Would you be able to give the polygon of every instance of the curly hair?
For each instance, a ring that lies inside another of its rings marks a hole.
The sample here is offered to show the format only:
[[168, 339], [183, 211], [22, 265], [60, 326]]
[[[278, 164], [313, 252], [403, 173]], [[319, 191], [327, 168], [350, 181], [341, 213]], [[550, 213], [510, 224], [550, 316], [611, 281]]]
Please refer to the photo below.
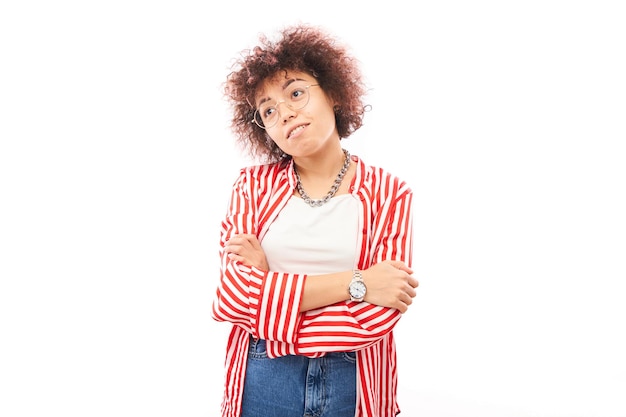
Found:
[[338, 44], [336, 40], [316, 27], [303, 25], [284, 28], [278, 41], [273, 41], [264, 35], [260, 35], [259, 45], [250, 50], [244, 50], [241, 56], [234, 64], [235, 70], [228, 75], [224, 87], [224, 93], [233, 110], [231, 128], [237, 140], [248, 152], [252, 157], [263, 160], [268, 163], [282, 161], [290, 158], [270, 138], [266, 131], [253, 123], [255, 96], [264, 81], [282, 71], [298, 71], [307, 73], [315, 78], [323, 90], [338, 104], [334, 109], [339, 138], [347, 138], [362, 126], [363, 118], [366, 108], [363, 102], [363, 97], [366, 91], [357, 60], [349, 55], [346, 47]]

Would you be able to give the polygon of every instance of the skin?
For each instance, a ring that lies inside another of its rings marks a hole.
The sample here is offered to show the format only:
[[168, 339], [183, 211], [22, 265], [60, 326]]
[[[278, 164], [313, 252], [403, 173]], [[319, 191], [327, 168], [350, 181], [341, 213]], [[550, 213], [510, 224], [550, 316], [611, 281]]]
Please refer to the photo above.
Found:
[[[344, 162], [344, 156], [336, 126], [333, 108], [337, 103], [319, 87], [309, 87], [310, 101], [302, 110], [292, 110], [283, 103], [278, 105], [279, 121], [275, 126], [267, 129], [268, 136], [286, 153], [291, 155], [301, 178], [302, 186], [310, 197], [314, 199], [322, 198], [329, 190]], [[419, 284], [412, 271], [402, 261], [383, 261], [363, 271], [362, 275], [367, 288], [367, 292], [364, 301], [377, 305], [397, 309], [402, 313], [406, 312], [416, 294], [416, 289]], [[307, 276], [300, 311], [302, 312], [344, 301], [349, 299], [347, 288], [352, 278], [352, 271], [342, 271], [337, 273]], [[225, 245], [225, 250], [232, 260], [267, 271], [269, 269], [265, 254], [258, 239], [253, 234], [240, 234], [232, 237]], [[264, 82], [256, 97], [256, 106], [263, 100], [280, 101], [283, 97], [283, 92], [289, 80], [300, 79], [316, 85], [316, 79], [307, 73], [292, 71], [280, 73]], [[347, 194], [355, 172], [355, 163], [351, 162], [350, 167], [336, 195]], [[296, 126], [305, 128], [291, 134]], [[293, 196], [300, 198], [296, 190]]]

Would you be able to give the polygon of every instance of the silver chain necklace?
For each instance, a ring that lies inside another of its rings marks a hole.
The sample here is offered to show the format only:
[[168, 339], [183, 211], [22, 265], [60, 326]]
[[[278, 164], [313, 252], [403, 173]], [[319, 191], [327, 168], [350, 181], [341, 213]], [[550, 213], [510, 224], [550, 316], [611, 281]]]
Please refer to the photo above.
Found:
[[318, 207], [323, 205], [329, 201], [336, 193], [342, 182], [344, 177], [348, 170], [350, 165], [350, 155], [347, 150], [343, 149], [345, 156], [345, 160], [341, 170], [337, 176], [330, 190], [324, 198], [315, 200], [310, 198], [303, 188], [301, 184], [301, 179], [294, 163], [294, 171], [296, 175], [297, 183], [297, 189], [300, 195], [305, 202], [312, 207]]

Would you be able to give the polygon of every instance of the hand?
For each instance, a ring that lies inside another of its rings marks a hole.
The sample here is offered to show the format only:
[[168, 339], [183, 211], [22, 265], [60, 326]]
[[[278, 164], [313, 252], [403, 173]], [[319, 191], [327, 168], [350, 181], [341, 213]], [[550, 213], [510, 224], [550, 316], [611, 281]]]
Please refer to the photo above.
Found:
[[367, 289], [364, 301], [377, 305], [396, 309], [403, 313], [405, 313], [416, 295], [416, 289], [419, 284], [418, 280], [412, 276], [413, 272], [404, 262], [398, 261], [383, 261], [361, 272]]
[[269, 269], [265, 254], [256, 236], [252, 234], [239, 234], [234, 236], [226, 242], [225, 249], [230, 259], [241, 263], [248, 266], [253, 266], [264, 271], [268, 271]]

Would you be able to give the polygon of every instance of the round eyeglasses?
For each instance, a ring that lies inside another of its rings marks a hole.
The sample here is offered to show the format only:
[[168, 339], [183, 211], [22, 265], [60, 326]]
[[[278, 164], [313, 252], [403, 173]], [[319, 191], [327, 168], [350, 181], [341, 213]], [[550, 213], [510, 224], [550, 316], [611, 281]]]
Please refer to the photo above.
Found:
[[310, 97], [309, 88], [315, 86], [319, 86], [319, 84], [315, 84], [303, 85], [302, 83], [294, 82], [284, 91], [284, 99], [276, 102], [272, 101], [261, 103], [255, 111], [253, 121], [260, 127], [264, 129], [270, 128], [276, 125], [280, 117], [278, 109], [279, 104], [284, 103], [290, 110], [299, 110], [303, 108], [308, 104]]

